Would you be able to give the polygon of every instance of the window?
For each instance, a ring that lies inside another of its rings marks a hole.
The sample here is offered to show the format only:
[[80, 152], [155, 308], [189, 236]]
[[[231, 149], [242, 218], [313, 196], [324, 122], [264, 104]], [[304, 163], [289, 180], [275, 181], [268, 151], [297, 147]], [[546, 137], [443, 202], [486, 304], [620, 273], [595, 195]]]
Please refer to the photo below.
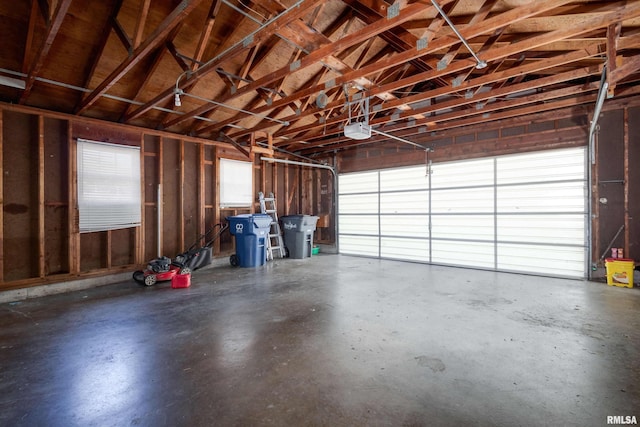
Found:
[[79, 228], [81, 233], [110, 230], [140, 226], [141, 222], [141, 189], [140, 166], [140, 148], [78, 139], [77, 146]]
[[253, 194], [252, 181], [253, 165], [251, 162], [247, 162], [225, 159], [220, 159], [220, 207], [250, 207], [254, 199]]

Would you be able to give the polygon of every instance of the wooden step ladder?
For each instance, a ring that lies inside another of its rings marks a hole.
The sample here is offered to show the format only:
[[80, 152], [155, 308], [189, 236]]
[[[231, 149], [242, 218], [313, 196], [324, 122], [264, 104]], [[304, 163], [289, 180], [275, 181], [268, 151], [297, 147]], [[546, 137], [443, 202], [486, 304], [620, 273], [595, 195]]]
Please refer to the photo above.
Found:
[[259, 192], [259, 198], [261, 213], [271, 215], [272, 220], [267, 241], [267, 260], [274, 260], [274, 252], [277, 252], [280, 258], [285, 258], [285, 248], [282, 233], [278, 219], [276, 205], [276, 200], [274, 194], [270, 192], [269, 197], [265, 197], [263, 192]]

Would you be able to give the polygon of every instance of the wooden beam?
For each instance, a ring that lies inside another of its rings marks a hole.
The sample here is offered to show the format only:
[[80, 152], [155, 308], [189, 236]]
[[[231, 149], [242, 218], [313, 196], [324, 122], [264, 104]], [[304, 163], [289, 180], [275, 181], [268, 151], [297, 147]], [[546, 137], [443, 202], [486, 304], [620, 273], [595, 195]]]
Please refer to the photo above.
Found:
[[150, 53], [164, 42], [166, 37], [173, 29], [177, 25], [197, 7], [204, 0], [183, 0], [174, 10], [147, 38], [139, 47], [134, 50], [133, 54], [126, 59], [95, 89], [88, 95], [84, 99], [76, 110], [76, 114], [80, 114], [92, 105], [135, 66]]
[[45, 178], [46, 174], [45, 167], [45, 157], [44, 124], [44, 117], [39, 114], [38, 119], [38, 199], [38, 265], [39, 277], [42, 278], [46, 276], [46, 261], [45, 259], [46, 249], [45, 245], [47, 238], [45, 231]]
[[[4, 282], [4, 178], [0, 180], [0, 283]], [[4, 135], [3, 114], [3, 110], [0, 108], [0, 177], [4, 177], [3, 157], [4, 149]]]
[[[222, 63], [236, 57], [242, 53], [247, 49], [270, 38], [277, 31], [277, 27], [288, 23], [305, 15], [308, 9], [325, 0], [303, 0], [303, 2], [294, 10], [279, 19], [275, 19], [270, 26], [262, 28], [253, 35], [252, 40], [245, 43], [237, 44], [206, 64], [200, 67], [180, 83], [180, 88], [189, 87], [204, 76], [213, 71]], [[173, 96], [175, 85], [173, 85], [128, 115], [124, 121], [129, 121], [134, 119], [147, 112], [157, 104]]]
[[[630, 150], [629, 119], [629, 109], [624, 107], [623, 114], [623, 186], [624, 232], [624, 253], [626, 258], [630, 258], [630, 244], [632, 220], [630, 216], [630, 156], [629, 158]], [[633, 221], [634, 225], [637, 221]]]
[[49, 4], [48, 0], [33, 0], [37, 2], [39, 10], [44, 21], [46, 26], [49, 26], [51, 22], [52, 14], [51, 16], [52, 10], [52, 9]]
[[185, 247], [185, 228], [184, 224], [185, 214], [184, 212], [185, 208], [184, 198], [185, 192], [184, 193], [185, 177], [185, 163], [184, 140], [180, 138], [179, 143], [179, 160], [178, 158], [179, 166], [179, 203], [178, 212], [179, 234], [179, 250], [182, 251]]
[[32, 60], [34, 35], [36, 24], [39, 17], [39, 11], [41, 10], [41, 6], [39, 6], [39, 0], [32, 0], [31, 10], [24, 51], [23, 58], [22, 72], [27, 74]]
[[251, 155], [249, 151], [248, 150], [233, 139], [223, 133], [219, 133], [219, 138], [229, 143], [235, 147], [239, 152], [248, 158], [251, 159]]
[[164, 249], [163, 235], [164, 225], [163, 216], [164, 210], [163, 198], [164, 187], [163, 183], [164, 175], [164, 144], [165, 138], [161, 137], [160, 136], [158, 145], [157, 164], [157, 172], [158, 174], [157, 181], [160, 186], [160, 191], [158, 192], [158, 196], [156, 204], [157, 208], [157, 215], [156, 219], [158, 223], [156, 229], [157, 230], [156, 239], [158, 252], [157, 257], [162, 256]]
[[25, 88], [20, 99], [19, 103], [24, 104], [32, 91], [35, 80], [41, 70], [64, 19], [72, 0], [60, 0], [58, 3], [43, 40], [38, 50], [31, 63], [28, 74], [25, 81]]
[[617, 44], [621, 31], [621, 22], [610, 24], [607, 28], [607, 81], [608, 83], [607, 94], [609, 98], [614, 97], [616, 82], [612, 77], [612, 75], [615, 71], [617, 67]]
[[[530, 3], [517, 7], [485, 20], [472, 27], [466, 28], [460, 31], [466, 38], [470, 38], [491, 32], [510, 23], [517, 22], [570, 2], [567, 0], [547, 0]], [[428, 55], [455, 44], [459, 41], [450, 37], [440, 37], [429, 43], [428, 47], [420, 50], [415, 47], [359, 69], [342, 75], [334, 79], [334, 85], [341, 85], [367, 75], [377, 73], [385, 69], [402, 64], [409, 60]], [[513, 54], [515, 50], [524, 51], [547, 44], [555, 40], [561, 40], [571, 34], [579, 34], [592, 30], [590, 25], [587, 29], [572, 27], [548, 33], [517, 43], [500, 48], [496, 48], [485, 53], [485, 60], [489, 61], [509, 56]], [[323, 49], [341, 49], [355, 40], [360, 42], [377, 33], [373, 24], [358, 32], [354, 33], [335, 43], [313, 52], [305, 58], [304, 64], [308, 65], [316, 57], [324, 58], [328, 53]], [[288, 97], [275, 102], [270, 106], [256, 110], [255, 113], [261, 113], [305, 96], [314, 94], [324, 89], [324, 84], [313, 87], [307, 87], [300, 90]], [[468, 69], [474, 66], [475, 62], [471, 60], [459, 61], [457, 67], [449, 67], [443, 71], [434, 70], [423, 74], [428, 74], [432, 78]], [[619, 20], [622, 11], [618, 10], [610, 14], [589, 19], [587, 23], [596, 27], [600, 26], [608, 20]], [[640, 4], [635, 7], [627, 7], [625, 12], [631, 15], [640, 14]], [[254, 83], [264, 84], [264, 80], [275, 74], [273, 73]], [[368, 35], [362, 40], [358, 39], [364, 34]], [[378, 88], [372, 88], [371, 95]]]
[[136, 23], [136, 27], [134, 32], [133, 47], [135, 49], [140, 45], [144, 31], [145, 24], [147, 19], [151, 0], [143, 0], [140, 6], [140, 13], [138, 19]]
[[137, 265], [143, 264], [144, 254], [144, 249], [146, 245], [145, 219], [146, 215], [145, 209], [146, 205], [145, 158], [145, 141], [144, 134], [141, 133], [139, 142], [140, 150], [140, 181], [141, 203], [141, 215], [142, 217], [141, 226], [136, 227], [135, 238], [134, 263]]
[[[408, 112], [397, 113], [392, 117], [393, 121], [409, 118], [416, 114], [426, 115], [433, 114], [447, 109], [456, 108], [472, 104], [476, 104], [494, 98], [502, 97], [548, 86], [586, 76], [598, 73], [601, 67], [592, 67], [590, 68], [584, 68], [537, 79], [514, 85], [510, 85], [500, 88], [477, 94], [471, 97], [461, 97], [445, 102], [430, 105], [422, 108], [414, 109]], [[282, 132], [279, 132], [276, 136], [289, 135], [295, 131], [298, 132], [306, 128], [311, 129], [318, 127], [317, 123]], [[390, 121], [390, 117], [383, 117], [378, 119], [374, 119], [369, 122], [373, 125], [384, 124]], [[327, 121], [327, 124], [335, 124], [343, 121], [346, 116], [344, 113], [336, 118]], [[426, 123], [439, 120], [439, 116], [432, 116], [430, 120], [422, 120]], [[464, 111], [451, 113], [464, 115], [473, 114], [473, 112]], [[334, 129], [332, 133], [341, 132], [341, 129]], [[474, 113], [482, 113], [478, 108]]]
[[197, 144], [198, 153], [197, 186], [198, 212], [198, 231], [199, 235], [205, 234], [208, 227], [214, 224], [206, 224], [206, 173], [205, 162], [206, 158], [205, 153], [205, 146], [202, 144]]
[[127, 51], [130, 57], [133, 53], [133, 42], [120, 23], [116, 16], [111, 18], [112, 28], [116, 35], [123, 45]]
[[608, 77], [612, 80], [614, 86], [619, 82], [637, 72], [640, 70], [640, 54], [629, 58], [624, 58], [621, 65], [615, 68], [613, 72], [608, 73]]
[[[373, 25], [369, 25], [361, 30], [348, 35], [337, 41], [323, 46], [316, 50], [310, 53], [299, 61], [299, 66], [295, 69], [298, 71], [310, 66], [351, 46], [362, 43], [382, 32], [401, 24], [428, 10], [432, 7], [421, 3], [415, 3], [409, 5], [402, 10], [398, 16], [390, 19], [382, 18]], [[220, 102], [225, 103], [231, 100], [247, 94], [259, 88], [286, 77], [292, 72], [290, 65], [287, 65], [247, 85], [228, 96]], [[216, 108], [216, 105], [204, 104], [171, 121], [171, 125], [176, 125], [194, 117], [205, 113]], [[359, 78], [364, 76], [364, 74], [357, 77]], [[346, 74], [353, 74], [355, 71]], [[357, 78], [348, 80], [357, 80]]]
[[207, 45], [221, 4], [221, 0], [213, 0], [205, 22], [205, 25], [200, 35], [193, 57], [196, 60], [191, 63], [191, 70], [194, 71], [199, 67], [199, 62], [203, 59], [205, 51]]
[[69, 268], [71, 274], [78, 274], [80, 270], [80, 250], [79, 215], [77, 195], [78, 184], [77, 175], [77, 145], [72, 137], [73, 133], [73, 126], [71, 121], [68, 121], [67, 136], [69, 159], [68, 184], [68, 225], [69, 241], [68, 246]]
[[106, 241], [104, 251], [105, 249], [105, 258], [106, 268], [109, 269], [112, 267], [112, 255], [113, 237], [112, 230], [108, 230], [104, 233], [106, 233]]
[[[92, 50], [88, 63], [90, 66], [85, 74], [86, 76], [83, 87], [89, 87], [94, 74], [100, 59], [105, 49], [112, 27], [109, 25], [104, 25], [99, 41]], [[115, 2], [107, 22], [113, 22], [116, 18], [120, 10], [123, 0], [115, 0]]]

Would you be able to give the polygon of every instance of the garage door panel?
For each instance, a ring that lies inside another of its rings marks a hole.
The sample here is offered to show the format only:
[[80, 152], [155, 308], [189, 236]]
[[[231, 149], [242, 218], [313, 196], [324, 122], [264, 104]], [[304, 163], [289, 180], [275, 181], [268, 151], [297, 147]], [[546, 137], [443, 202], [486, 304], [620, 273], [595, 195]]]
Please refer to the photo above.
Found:
[[490, 213], [494, 211], [494, 190], [492, 186], [487, 188], [474, 188], [462, 189], [436, 190], [432, 191], [431, 204], [432, 213], [450, 213], [454, 212], [461, 213], [472, 213], [481, 212]]
[[420, 166], [418, 167], [414, 167], [386, 170], [380, 171], [380, 191], [403, 191], [408, 190], [429, 189], [428, 176], [426, 172], [426, 166]]
[[500, 187], [497, 190], [497, 212], [505, 212], [509, 213], [520, 212], [524, 213], [531, 212], [554, 212], [558, 213], [573, 212], [585, 212], [585, 182], [569, 182], [567, 183], [534, 184]]
[[377, 172], [365, 172], [339, 175], [339, 190], [340, 194], [360, 193], [378, 191], [378, 173]]
[[566, 215], [548, 215], [540, 214], [538, 215], [498, 215], [497, 219], [498, 227], [497, 240], [504, 242], [540, 243], [555, 244], [570, 244], [579, 246], [584, 244], [585, 236], [584, 228], [585, 218], [584, 214]]
[[380, 220], [381, 232], [382, 236], [394, 236], [429, 238], [429, 215], [381, 215]]
[[580, 251], [573, 247], [546, 245], [529, 245], [507, 244], [498, 244], [498, 269], [509, 271], [527, 272], [544, 275], [573, 277], [580, 278], [584, 276], [584, 267], [585, 263], [584, 254]]
[[378, 215], [341, 215], [339, 218], [339, 227], [340, 233], [351, 234], [367, 234], [369, 235], [378, 233]]
[[340, 235], [340, 253], [347, 254], [368, 256], [377, 257], [379, 256], [379, 237], [363, 236]]
[[349, 214], [368, 213], [377, 213], [379, 206], [378, 196], [377, 192], [372, 194], [343, 195], [339, 196], [339, 208], [341, 213]]
[[489, 185], [493, 185], [494, 181], [494, 159], [479, 159], [466, 161], [447, 163], [441, 163], [432, 165], [431, 185], [433, 189], [476, 186]]
[[494, 247], [493, 242], [481, 243], [483, 242], [463, 242], [443, 241], [434, 239], [432, 242], [432, 263], [494, 269], [495, 264]]
[[410, 191], [406, 192], [382, 193], [380, 195], [380, 212], [386, 214], [413, 213], [428, 213], [428, 191]]
[[491, 213], [486, 215], [432, 215], [432, 235], [435, 238], [448, 239], [473, 240], [484, 240], [492, 242], [495, 238], [494, 227], [494, 217]]
[[541, 182], [573, 180], [584, 180], [585, 162], [585, 148], [570, 148], [572, 149], [555, 150], [497, 157], [496, 161], [497, 179], [497, 185], [514, 183], [531, 182]]
[[394, 259], [429, 262], [429, 241], [425, 239], [393, 238], [389, 238], [383, 237], [381, 240], [381, 257]]

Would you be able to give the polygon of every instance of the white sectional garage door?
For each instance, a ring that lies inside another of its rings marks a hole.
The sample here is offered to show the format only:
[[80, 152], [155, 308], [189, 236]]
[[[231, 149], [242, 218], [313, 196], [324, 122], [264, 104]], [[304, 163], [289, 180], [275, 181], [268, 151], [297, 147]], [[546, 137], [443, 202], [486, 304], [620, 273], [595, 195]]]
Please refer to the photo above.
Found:
[[507, 271], [567, 277], [586, 277], [586, 254], [587, 188], [585, 148], [567, 149], [436, 164], [431, 167], [431, 174], [422, 166], [339, 175], [339, 245], [341, 253], [347, 254]]

